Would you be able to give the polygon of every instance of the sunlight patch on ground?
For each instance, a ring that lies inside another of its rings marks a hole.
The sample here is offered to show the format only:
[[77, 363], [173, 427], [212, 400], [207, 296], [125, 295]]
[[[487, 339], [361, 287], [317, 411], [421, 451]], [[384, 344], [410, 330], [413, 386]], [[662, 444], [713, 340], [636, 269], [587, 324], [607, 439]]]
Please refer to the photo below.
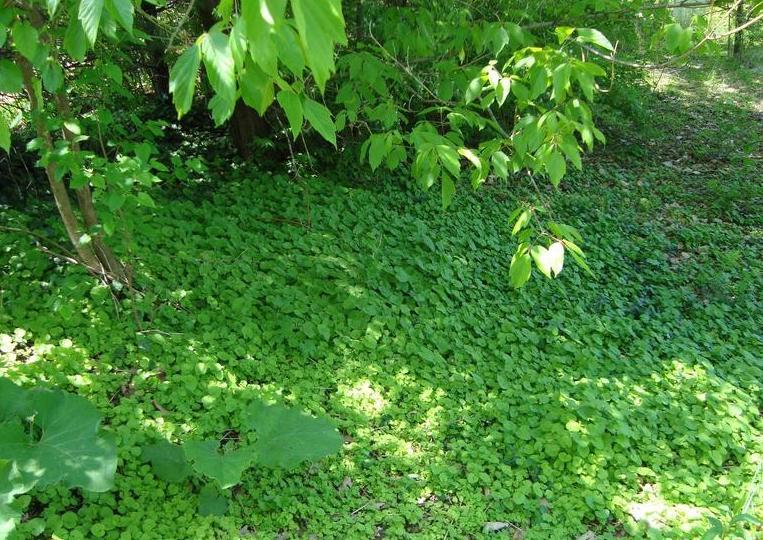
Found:
[[375, 418], [380, 416], [389, 403], [378, 389], [374, 388], [373, 383], [367, 379], [360, 379], [350, 386], [343, 384], [339, 386], [338, 393], [341, 403], [346, 406], [353, 408], [361, 412], [370, 418]]

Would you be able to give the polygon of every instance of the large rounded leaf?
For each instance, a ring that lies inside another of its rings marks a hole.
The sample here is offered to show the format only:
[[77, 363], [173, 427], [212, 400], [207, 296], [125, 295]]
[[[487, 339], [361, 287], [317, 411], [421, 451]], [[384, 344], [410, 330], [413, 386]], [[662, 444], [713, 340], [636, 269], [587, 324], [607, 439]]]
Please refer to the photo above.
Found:
[[270, 467], [292, 468], [305, 461], [314, 461], [338, 452], [342, 445], [342, 438], [331, 421], [326, 418], [315, 418], [297, 409], [292, 409], [278, 405], [268, 406], [258, 403], [251, 406], [248, 412], [248, 424], [257, 431], [257, 441], [254, 446], [257, 463]]
[[115, 444], [99, 433], [101, 415], [87, 400], [61, 391], [36, 389], [26, 392], [27, 406], [33, 426], [33, 434], [26, 433], [17, 420], [0, 424], [0, 460], [11, 460], [25, 480], [34, 480], [41, 487], [60, 482], [69, 487], [79, 487], [92, 491], [101, 492], [112, 488], [117, 461]]

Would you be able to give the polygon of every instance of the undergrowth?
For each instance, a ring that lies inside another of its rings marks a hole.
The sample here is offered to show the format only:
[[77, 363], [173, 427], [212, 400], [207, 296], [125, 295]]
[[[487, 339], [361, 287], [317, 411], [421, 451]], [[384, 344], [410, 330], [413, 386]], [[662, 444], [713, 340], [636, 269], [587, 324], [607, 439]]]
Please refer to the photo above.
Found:
[[[215, 181], [166, 192], [154, 212], [123, 216], [135, 248], [125, 255], [134, 268], [138, 292], [105, 287], [15, 233], [1, 232], [0, 373], [19, 383], [39, 382], [73, 391], [95, 403], [120, 448], [115, 490], [97, 495], [53, 487], [22, 499], [26, 515], [15, 537], [138, 539], [219, 538], [473, 538], [498, 534], [528, 539], [573, 538], [591, 531], [600, 537], [696, 538], [708, 527], [707, 516], [731, 517], [745, 499], [762, 456], [763, 358], [761, 297], [763, 258], [760, 171], [760, 124], [748, 103], [709, 99], [688, 102], [674, 84], [640, 107], [654, 113], [655, 129], [642, 136], [625, 122], [610, 121], [610, 146], [553, 194], [551, 212], [583, 231], [595, 279], [570, 266], [556, 280], [534, 279], [519, 292], [510, 288], [506, 270], [513, 248], [507, 216], [519, 200], [538, 196], [513, 183], [461, 195], [445, 213], [436, 199], [405, 186], [406, 178], [362, 179], [349, 169], [297, 181], [252, 168], [218, 167]], [[239, 408], [251, 398], [286, 402], [336, 419], [344, 438], [342, 454], [296, 472], [249, 470], [235, 492], [228, 517], [200, 517], [195, 494], [156, 479], [140, 455], [142, 447], [161, 438], [220, 437], [236, 432]], [[1, 215], [9, 224], [25, 228], [31, 218], [6, 208]], [[747, 146], [728, 144], [724, 134], [731, 128], [746, 134]]]

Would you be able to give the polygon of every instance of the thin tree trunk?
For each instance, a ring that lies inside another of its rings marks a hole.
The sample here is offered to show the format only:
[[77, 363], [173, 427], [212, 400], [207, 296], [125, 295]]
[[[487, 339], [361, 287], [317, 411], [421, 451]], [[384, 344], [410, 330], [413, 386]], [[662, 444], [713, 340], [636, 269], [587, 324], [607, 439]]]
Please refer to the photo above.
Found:
[[[50, 162], [45, 165], [45, 170], [56, 205], [68, 236], [81, 262], [90, 270], [97, 273], [103, 273], [104, 269], [97, 257], [91, 245], [81, 243], [82, 232], [77, 218], [73, 211], [67, 190], [63, 180], [56, 180], [56, 166], [54, 162]], [[25, 87], [30, 103], [32, 117], [37, 134], [43, 142], [47, 150], [51, 151], [53, 146], [50, 134], [45, 125], [41, 103], [35, 90], [34, 75], [31, 64], [24, 58], [18, 56], [18, 62], [21, 67]]]
[[[109, 273], [121, 281], [125, 281], [125, 268], [104, 240], [101, 233], [97, 232], [93, 235], [91, 240], [95, 253], [101, 264]], [[99, 222], [89, 186], [87, 184], [79, 188], [75, 189], [78, 205], [88, 230], [99, 229]], [[63, 92], [58, 92], [55, 97], [56, 104], [59, 115], [65, 120], [69, 120], [73, 118], [67, 97]], [[79, 144], [75, 139], [75, 134], [65, 127], [63, 128], [64, 136], [74, 151], [79, 151]]]
[[[743, 37], [744, 31], [740, 30], [734, 34], [733, 55], [737, 60], [741, 60], [743, 52]], [[744, 2], [740, 1], [736, 10], [735, 23], [735, 27], [738, 28], [744, 24], [746, 19]]]

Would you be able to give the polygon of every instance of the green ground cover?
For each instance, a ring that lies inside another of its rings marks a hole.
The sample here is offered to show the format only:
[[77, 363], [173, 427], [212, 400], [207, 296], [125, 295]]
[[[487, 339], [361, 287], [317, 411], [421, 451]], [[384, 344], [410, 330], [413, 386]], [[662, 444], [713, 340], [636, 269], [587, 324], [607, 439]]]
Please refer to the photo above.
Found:
[[[404, 186], [407, 179], [367, 177], [351, 169], [297, 182], [251, 168], [214, 167], [215, 180], [166, 197], [150, 215], [124, 215], [136, 247], [130, 255], [142, 292], [134, 296], [99, 285], [81, 269], [53, 262], [26, 237], [0, 232], [0, 373], [19, 383], [37, 382], [66, 389], [89, 399], [100, 410], [120, 449], [115, 489], [101, 495], [54, 487], [19, 498], [26, 517], [13, 537], [141, 539], [200, 538], [475, 538], [501, 536], [530, 539], [598, 537], [700, 538], [711, 514], [727, 523], [761, 481], [763, 381], [763, 211], [760, 98], [748, 71], [712, 71], [708, 66], [702, 79], [669, 73], [654, 96], [633, 93], [612, 97], [604, 124], [611, 142], [552, 196], [552, 213], [583, 231], [594, 279], [570, 264], [557, 280], [535, 279], [518, 292], [510, 287], [506, 269], [514, 248], [506, 218], [519, 200], [536, 196], [515, 185], [494, 185], [470, 195], [463, 189], [446, 213], [436, 198]], [[254, 397], [294, 405], [334, 418], [345, 440], [341, 454], [291, 472], [251, 469], [234, 491], [229, 516], [199, 517], [196, 488], [157, 481], [140, 450], [161, 438], [224, 437], [239, 430], [238, 412]], [[6, 222], [24, 227], [35, 218], [8, 208], [1, 211]], [[750, 510], [760, 516], [760, 494]]]

